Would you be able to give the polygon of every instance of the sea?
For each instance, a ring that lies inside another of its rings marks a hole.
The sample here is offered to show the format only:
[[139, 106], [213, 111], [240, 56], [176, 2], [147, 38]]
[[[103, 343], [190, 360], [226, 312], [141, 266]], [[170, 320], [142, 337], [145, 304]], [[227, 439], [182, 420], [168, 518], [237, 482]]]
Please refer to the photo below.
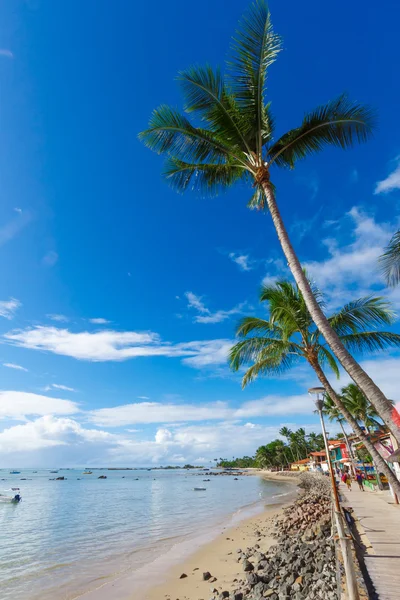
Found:
[[[11, 469], [1, 469], [0, 474], [0, 494], [11, 495], [11, 488], [19, 487], [22, 500], [18, 505], [0, 503], [0, 600], [66, 600], [94, 598], [93, 591], [128, 574], [132, 581], [150, 564], [169, 564], [159, 558], [179, 555], [178, 548], [192, 551], [230, 525], [262, 510], [264, 506], [282, 503], [293, 488], [291, 483], [264, 480], [257, 476], [208, 476], [202, 470], [107, 470], [92, 469], [92, 474], [83, 474], [83, 469], [61, 469], [56, 473], [45, 470], [23, 470], [16, 474], [10, 474]], [[194, 487], [205, 487], [204, 491], [195, 491]], [[64, 481], [56, 481], [56, 477], [65, 477]], [[113, 595], [113, 600], [126, 600], [118, 597]], [[103, 474], [107, 479], [99, 479]]]

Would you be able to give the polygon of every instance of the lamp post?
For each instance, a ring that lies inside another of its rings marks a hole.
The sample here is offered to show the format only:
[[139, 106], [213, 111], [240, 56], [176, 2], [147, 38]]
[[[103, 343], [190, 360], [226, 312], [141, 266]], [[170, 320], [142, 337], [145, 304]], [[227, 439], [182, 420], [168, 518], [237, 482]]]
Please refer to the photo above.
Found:
[[309, 388], [308, 392], [311, 397], [315, 396], [315, 405], [319, 415], [320, 419], [326, 454], [328, 467], [330, 474], [334, 505], [335, 520], [341, 547], [345, 574], [348, 600], [359, 600], [359, 596], [357, 583], [353, 561], [351, 551], [351, 541], [345, 532], [343, 517], [341, 510], [338, 493], [330, 456], [326, 430], [323, 416], [323, 412], [325, 388], [321, 387]]

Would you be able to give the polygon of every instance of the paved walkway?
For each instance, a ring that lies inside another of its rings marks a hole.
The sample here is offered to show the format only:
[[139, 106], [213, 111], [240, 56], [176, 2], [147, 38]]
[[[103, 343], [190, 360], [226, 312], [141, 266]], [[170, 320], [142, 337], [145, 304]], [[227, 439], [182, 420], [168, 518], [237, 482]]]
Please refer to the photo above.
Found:
[[393, 501], [389, 493], [383, 492], [360, 491], [357, 483], [353, 482], [352, 491], [344, 490], [344, 484], [340, 484], [339, 488], [341, 495], [345, 497], [344, 506], [352, 507], [372, 547], [368, 552], [371, 552], [365, 558], [365, 563], [371, 579], [380, 600], [400, 600], [400, 505], [391, 504]]

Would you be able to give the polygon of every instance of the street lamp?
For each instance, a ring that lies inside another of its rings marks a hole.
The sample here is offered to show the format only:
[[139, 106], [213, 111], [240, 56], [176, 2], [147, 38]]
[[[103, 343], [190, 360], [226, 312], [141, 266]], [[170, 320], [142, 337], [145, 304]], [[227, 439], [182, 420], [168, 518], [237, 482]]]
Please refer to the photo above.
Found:
[[344, 527], [343, 517], [340, 506], [338, 492], [329, 451], [327, 436], [323, 415], [325, 387], [314, 387], [307, 390], [311, 397], [315, 396], [314, 402], [320, 417], [322, 431], [327, 459], [328, 468], [330, 473], [332, 489], [334, 501], [334, 509], [336, 525], [340, 542], [343, 558], [344, 567], [346, 578], [348, 596], [349, 600], [359, 600], [359, 595], [354, 566], [351, 551], [351, 543], [350, 538], [346, 535]]

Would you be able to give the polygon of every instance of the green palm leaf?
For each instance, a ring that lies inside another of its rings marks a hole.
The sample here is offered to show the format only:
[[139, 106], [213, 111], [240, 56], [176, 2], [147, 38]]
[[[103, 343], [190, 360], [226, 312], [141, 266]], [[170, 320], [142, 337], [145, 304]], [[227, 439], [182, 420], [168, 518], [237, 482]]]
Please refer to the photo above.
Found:
[[257, 157], [261, 157], [262, 147], [265, 142], [271, 135], [271, 127], [272, 121], [269, 117], [264, 100], [264, 93], [267, 69], [276, 59], [281, 47], [281, 38], [273, 32], [270, 15], [266, 3], [261, 0], [257, 0], [250, 7], [239, 26], [239, 29], [233, 43], [234, 59], [230, 62], [231, 76], [230, 84], [242, 113], [250, 124], [255, 140], [255, 150]]
[[268, 338], [274, 337], [277, 338], [282, 335], [282, 329], [277, 325], [272, 324], [271, 322], [260, 318], [254, 317], [244, 317], [238, 324], [236, 330], [236, 335], [239, 337], [243, 337], [256, 333], [259, 335], [264, 335], [268, 334]]
[[332, 327], [338, 335], [344, 335], [359, 331], [368, 327], [378, 327], [382, 325], [389, 325], [393, 323], [395, 319], [395, 314], [391, 307], [390, 303], [380, 297], [367, 296], [347, 303], [340, 311], [328, 319]]
[[400, 347], [400, 335], [390, 332], [378, 332], [380, 331], [367, 332], [363, 331], [363, 332], [354, 333], [341, 336], [341, 340], [347, 349], [353, 352], [372, 352], [386, 349], [390, 347]]
[[275, 163], [279, 166], [293, 168], [296, 161], [304, 158], [310, 154], [320, 151], [327, 145], [333, 145], [344, 149], [353, 145], [354, 141], [364, 142], [371, 136], [374, 123], [374, 116], [371, 109], [360, 104], [350, 101], [346, 95], [341, 95], [340, 97], [318, 108], [305, 116], [301, 126], [286, 133], [268, 150], [269, 164]]
[[331, 369], [338, 379], [340, 378], [340, 374], [338, 366], [335, 358], [333, 354], [324, 346], [320, 346], [318, 352], [318, 360], [321, 366], [324, 367], [326, 363]]
[[398, 284], [400, 280], [400, 231], [397, 231], [392, 237], [384, 254], [379, 259], [384, 276], [388, 286], [394, 286]]
[[240, 167], [228, 163], [222, 164], [190, 164], [175, 158], [168, 158], [165, 164], [164, 171], [164, 175], [174, 189], [181, 193], [185, 192], [188, 188], [198, 191], [209, 196], [216, 196], [221, 189], [225, 189], [239, 180], [248, 176], [247, 171]]
[[248, 126], [239, 109], [234, 96], [227, 91], [220, 69], [213, 70], [210, 66], [200, 67], [196, 66], [180, 73], [178, 78], [182, 85], [186, 101], [184, 109], [188, 112], [196, 112], [206, 120], [211, 130], [216, 132], [220, 136], [227, 140], [251, 157], [251, 150], [246, 141], [246, 130]]

